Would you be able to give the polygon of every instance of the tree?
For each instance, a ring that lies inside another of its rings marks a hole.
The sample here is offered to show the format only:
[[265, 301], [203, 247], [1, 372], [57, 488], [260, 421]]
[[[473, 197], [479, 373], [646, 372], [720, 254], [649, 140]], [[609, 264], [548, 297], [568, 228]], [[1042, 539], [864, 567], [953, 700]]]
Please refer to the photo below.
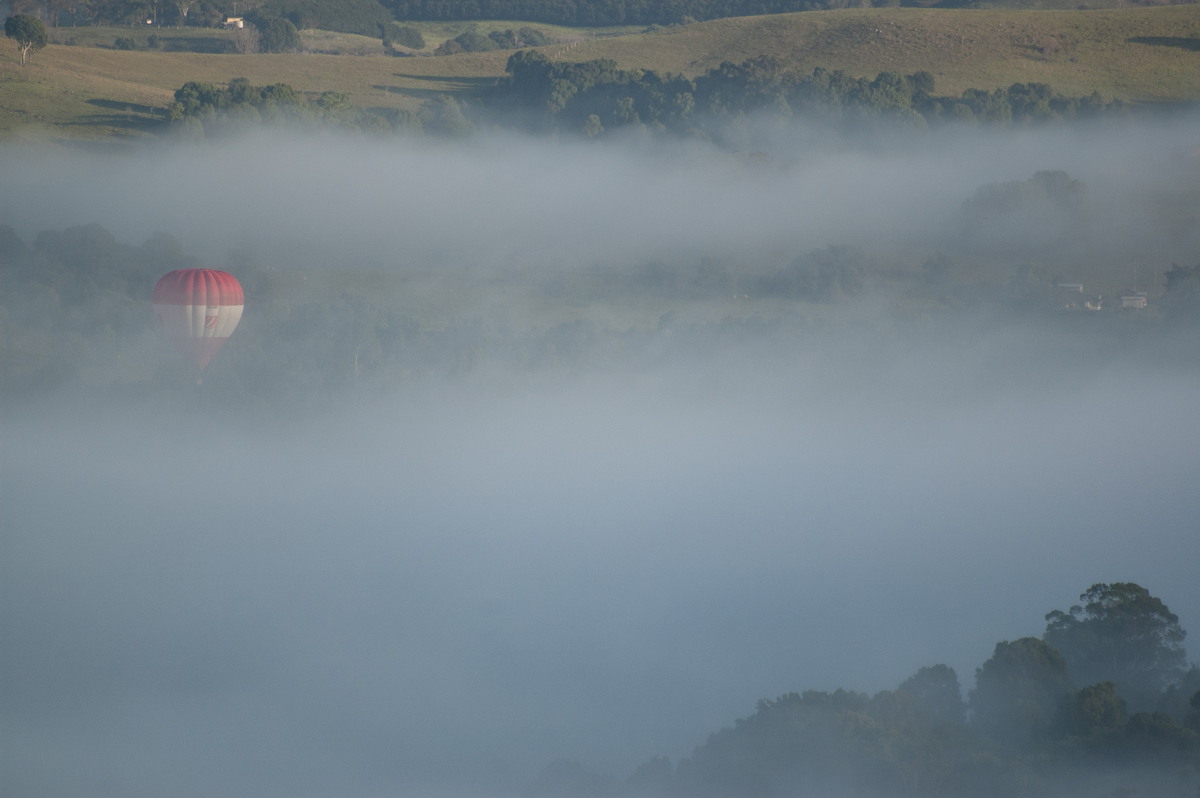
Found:
[[1080, 596], [1081, 605], [1072, 606], [1068, 612], [1055, 610], [1045, 616], [1047, 624], [1043, 639], [1064, 655], [1069, 672], [1078, 684], [1087, 685], [1105, 681], [1113, 681], [1122, 695], [1137, 709], [1152, 706], [1162, 690], [1178, 680], [1188, 667], [1183, 643], [1186, 633], [1164, 603], [1139, 585], [1132, 583], [1094, 584]]
[[996, 646], [992, 657], [977, 670], [975, 686], [970, 695], [971, 724], [997, 742], [1016, 748], [1028, 747], [1042, 741], [1055, 731], [1073, 691], [1063, 655], [1039, 638], [1026, 637], [1012, 642], [1000, 642]]
[[1072, 700], [1070, 711], [1070, 730], [1080, 737], [1089, 737], [1118, 731], [1126, 721], [1126, 713], [1125, 704], [1118, 694], [1115, 685], [1111, 682], [1102, 682], [1083, 688]]
[[21, 65], [27, 64], [29, 52], [45, 47], [48, 42], [47, 32], [45, 26], [41, 20], [33, 16], [22, 14], [17, 14], [6, 19], [5, 26], [5, 36], [15, 40], [21, 53]]
[[1185, 726], [1200, 734], [1200, 690], [1197, 690], [1189, 702], [1191, 710], [1185, 719]]
[[911, 695], [931, 715], [941, 721], [953, 724], [962, 724], [965, 713], [965, 707], [958, 678], [954, 670], [945, 664], [939, 664], [929, 667], [923, 667], [915, 674], [903, 682], [898, 689]]
[[414, 27], [408, 26], [398, 26], [393, 22], [391, 26], [392, 32], [392, 41], [397, 44], [415, 50], [419, 50], [424, 48], [426, 43], [420, 30]]
[[[1200, 710], [1200, 703], [1192, 705], [1196, 697], [1200, 695], [1200, 664], [1193, 663], [1183, 675], [1177, 681], [1162, 692], [1156, 709], [1168, 713], [1181, 722], [1185, 721], [1189, 715], [1191, 706]], [[1200, 726], [1194, 730], [1200, 732]], [[1196, 720], [1200, 720], [1199, 714]]]
[[6, 224], [0, 224], [0, 263], [9, 260], [14, 260], [25, 252], [26, 246], [12, 227]]
[[302, 45], [297, 28], [291, 21], [283, 17], [256, 14], [248, 15], [246, 19], [259, 31], [259, 47], [263, 53], [282, 53], [298, 51]]
[[189, 13], [192, 7], [196, 4], [197, 0], [174, 0], [174, 4], [176, 9], [178, 19], [183, 20], [183, 24], [187, 24]]
[[1200, 264], [1189, 266], [1182, 266], [1173, 263], [1172, 268], [1164, 273], [1166, 291], [1161, 302], [1167, 319], [1174, 323], [1193, 321], [1200, 316]]
[[451, 137], [463, 137], [469, 134], [473, 129], [472, 123], [467, 119], [457, 101], [451, 96], [443, 94], [435, 98], [430, 99], [423, 102], [418, 112], [418, 116], [424, 130], [428, 132]]

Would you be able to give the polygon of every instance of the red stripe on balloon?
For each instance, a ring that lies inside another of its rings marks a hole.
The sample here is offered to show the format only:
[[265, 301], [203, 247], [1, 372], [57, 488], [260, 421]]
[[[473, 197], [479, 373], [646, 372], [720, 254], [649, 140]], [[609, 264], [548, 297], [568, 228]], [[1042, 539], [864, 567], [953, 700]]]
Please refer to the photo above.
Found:
[[220, 306], [225, 305], [244, 305], [244, 295], [240, 283], [231, 275], [223, 271], [211, 269], [183, 269], [168, 273], [159, 280], [154, 289], [153, 302], [159, 304]]

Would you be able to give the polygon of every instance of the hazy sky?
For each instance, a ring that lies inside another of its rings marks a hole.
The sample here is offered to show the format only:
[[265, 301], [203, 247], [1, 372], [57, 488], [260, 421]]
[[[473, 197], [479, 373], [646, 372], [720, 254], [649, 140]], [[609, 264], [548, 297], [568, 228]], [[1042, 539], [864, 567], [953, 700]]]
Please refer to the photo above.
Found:
[[[259, 428], [214, 408], [178, 410], [52, 396], [42, 407], [7, 410], [0, 447], [0, 729], [0, 780], [12, 795], [169, 796], [378, 796], [422, 785], [427, 795], [519, 790], [553, 759], [568, 758], [620, 778], [656, 754], [677, 759], [766, 698], [803, 689], [890, 690], [925, 664], [949, 663], [966, 689], [997, 641], [1042, 633], [1044, 612], [1066, 608], [1094, 581], [1136, 581], [1164, 600], [1190, 630], [1200, 623], [1195, 487], [1200, 372], [1114, 358], [1091, 368], [1049, 351], [1040, 331], [1015, 325], [961, 339], [894, 348], [850, 334], [797, 351], [752, 346], [712, 360], [498, 383], [495, 388], [353, 403]], [[128, 244], [164, 229], [218, 268], [231, 242], [289, 255], [302, 268], [371, 264], [392, 268], [435, 257], [496, 267], [652, 260], [654, 253], [807, 250], [895, 231], [939, 231], [980, 184], [1064, 168], [1112, 210], [1104, 235], [1137, 237], [1147, 215], [1136, 200], [1167, 176], [1194, 169], [1178, 127], [1142, 132], [1151, 147], [1117, 150], [1128, 132], [1022, 134], [996, 140], [911, 143], [893, 153], [823, 155], [779, 147], [768, 169], [696, 149], [653, 153], [632, 145], [586, 148], [513, 139], [446, 146], [294, 141], [151, 151], [136, 159], [0, 148], [0, 217], [29, 241], [37, 231], [98, 221]]]

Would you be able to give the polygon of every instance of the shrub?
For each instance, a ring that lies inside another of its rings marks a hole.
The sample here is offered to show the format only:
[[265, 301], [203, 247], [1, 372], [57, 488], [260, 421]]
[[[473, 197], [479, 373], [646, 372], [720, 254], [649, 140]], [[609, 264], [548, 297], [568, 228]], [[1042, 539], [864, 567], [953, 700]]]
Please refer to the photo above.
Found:
[[267, 17], [256, 15], [246, 19], [254, 25], [259, 34], [259, 49], [265, 53], [273, 53], [294, 52], [300, 49], [301, 42], [297, 28], [290, 20], [280, 17]]
[[390, 36], [393, 43], [410, 49], [419, 50], [424, 48], [426, 44], [422, 34], [419, 29], [409, 26], [400, 26], [392, 23], [390, 27]]

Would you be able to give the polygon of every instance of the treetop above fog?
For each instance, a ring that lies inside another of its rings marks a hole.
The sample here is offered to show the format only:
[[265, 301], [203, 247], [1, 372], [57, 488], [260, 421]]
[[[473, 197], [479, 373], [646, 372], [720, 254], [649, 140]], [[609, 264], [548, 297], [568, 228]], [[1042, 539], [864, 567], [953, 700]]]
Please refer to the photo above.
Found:
[[1068, 611], [1055, 610], [1046, 615], [1045, 641], [1063, 654], [1073, 680], [1080, 685], [1112, 681], [1127, 698], [1143, 705], [1181, 677], [1188, 666], [1183, 642], [1187, 634], [1180, 625], [1178, 617], [1161, 601], [1139, 585], [1132, 583], [1098, 583], [1079, 596], [1081, 604], [1072, 606]]

